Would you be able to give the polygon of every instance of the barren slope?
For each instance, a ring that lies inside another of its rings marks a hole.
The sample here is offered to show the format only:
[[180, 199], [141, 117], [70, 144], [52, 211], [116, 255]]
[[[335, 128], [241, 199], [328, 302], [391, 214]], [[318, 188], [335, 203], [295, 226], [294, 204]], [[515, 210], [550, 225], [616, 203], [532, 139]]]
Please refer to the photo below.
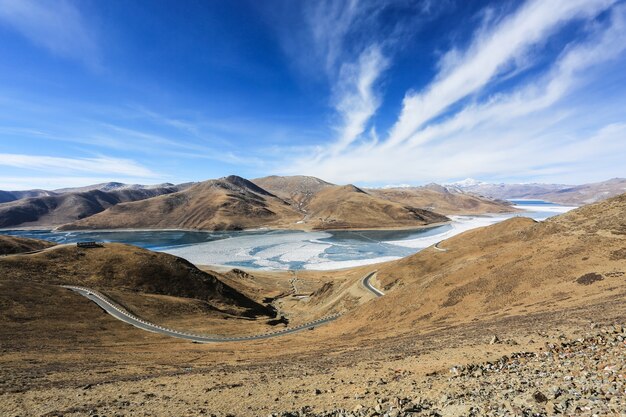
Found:
[[315, 177], [307, 176], [269, 176], [267, 177], [259, 178], [252, 180], [253, 183], [285, 200], [300, 210], [306, 210], [307, 205], [316, 194], [322, 190], [330, 187], [334, 187], [335, 185]]
[[505, 202], [482, 197], [466, 193], [450, 191], [445, 187], [436, 184], [433, 184], [421, 187], [392, 188], [380, 189], [368, 189], [367, 191], [374, 196], [412, 206], [430, 210], [447, 215], [452, 214], [468, 214], [499, 213], [515, 211], [513, 207]]
[[548, 184], [492, 184], [484, 183], [462, 186], [462, 190], [479, 195], [500, 199], [539, 199], [563, 204], [578, 205], [588, 204], [604, 200], [621, 194], [626, 191], [626, 179], [622, 178], [615, 178], [601, 182], [578, 185]]
[[156, 229], [171, 228], [217, 230], [235, 230], [268, 226], [277, 226], [296, 222], [300, 216], [289, 204], [241, 177], [232, 176], [221, 179], [205, 181], [192, 186], [183, 191], [133, 203], [120, 204], [94, 216], [66, 225], [63, 229], [104, 229], [127, 228], [152, 228]]
[[253, 316], [273, 313], [267, 308], [257, 303], [220, 281], [215, 275], [201, 271], [185, 260], [166, 254], [153, 252], [133, 246], [112, 243], [98, 248], [82, 249], [72, 245], [60, 245], [50, 250], [35, 254], [19, 256], [8, 256], [0, 259], [0, 276], [3, 281], [13, 281], [13, 285], [26, 286], [36, 283], [51, 285], [83, 285], [91, 288], [149, 294], [155, 294], [199, 300], [207, 303], [215, 309], [237, 315]]
[[81, 192], [69, 192], [60, 194], [20, 199], [15, 201], [0, 204], [0, 228], [32, 226], [51, 226], [63, 224], [81, 219], [103, 211], [107, 208], [123, 202], [135, 201], [170, 193], [177, 191], [177, 186], [167, 186], [152, 188], [131, 188], [115, 189], [108, 191], [97, 189]]
[[306, 226], [313, 229], [357, 229], [407, 227], [420, 227], [428, 224], [449, 221], [447, 217], [433, 212], [378, 198], [352, 185], [328, 187], [315, 194], [306, 206], [306, 216], [303, 221]]
[[488, 227], [469, 231], [442, 242], [439, 246], [448, 251], [444, 252], [428, 249], [399, 261], [386, 264], [379, 271], [377, 279], [386, 291], [386, 296], [355, 311], [348, 321], [363, 333], [375, 333], [387, 328], [384, 323], [393, 322], [394, 331], [401, 333], [435, 328], [497, 317], [518, 316], [553, 311], [563, 311], [585, 305], [596, 304], [626, 296], [626, 193], [610, 200], [581, 208], [541, 223], [525, 218], [516, 218]]
[[36, 239], [25, 238], [3, 235], [0, 234], [0, 255], [23, 253], [47, 248], [55, 245], [54, 243], [42, 240]]

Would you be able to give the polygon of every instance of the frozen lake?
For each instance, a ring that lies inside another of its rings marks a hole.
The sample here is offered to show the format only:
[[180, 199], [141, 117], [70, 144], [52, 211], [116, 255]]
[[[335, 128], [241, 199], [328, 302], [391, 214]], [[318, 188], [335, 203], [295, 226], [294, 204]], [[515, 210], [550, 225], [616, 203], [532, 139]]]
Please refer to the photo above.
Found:
[[522, 213], [476, 216], [448, 216], [453, 220], [450, 224], [423, 229], [394, 231], [335, 231], [313, 232], [260, 230], [235, 232], [173, 231], [99, 231], [61, 232], [46, 230], [7, 230], [0, 233], [49, 240], [60, 243], [69, 243], [88, 240], [128, 243], [149, 249], [173, 254], [184, 258], [195, 264], [236, 266], [263, 269], [305, 269], [328, 270], [369, 264], [398, 259], [410, 255], [439, 241], [471, 229], [496, 223], [515, 216], [524, 216], [539, 220], [568, 211], [575, 207], [567, 207], [536, 200], [512, 200], [516, 207], [526, 211]]

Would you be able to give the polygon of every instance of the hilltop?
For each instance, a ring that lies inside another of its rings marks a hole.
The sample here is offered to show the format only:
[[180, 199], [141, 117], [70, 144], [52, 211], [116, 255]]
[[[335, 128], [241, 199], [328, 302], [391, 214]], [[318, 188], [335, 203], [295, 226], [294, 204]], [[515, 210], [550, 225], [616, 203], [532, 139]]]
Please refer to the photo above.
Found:
[[5, 285], [17, 285], [24, 287], [40, 284], [49, 286], [68, 285], [78, 285], [106, 291], [116, 291], [169, 296], [196, 300], [206, 303], [216, 310], [235, 315], [253, 316], [274, 314], [270, 309], [250, 299], [222, 282], [217, 275], [202, 271], [183, 259], [167, 254], [153, 252], [130, 245], [107, 243], [100, 247], [89, 249], [79, 248], [75, 245], [59, 245], [46, 251], [30, 255], [8, 256], [0, 259], [0, 274]]
[[[350, 323], [369, 323], [361, 331], [372, 332], [378, 327], [371, 323], [393, 319], [398, 331], [412, 331], [483, 320], [493, 316], [508, 317], [551, 311], [561, 311], [584, 306], [600, 305], [605, 300], [615, 299], [625, 294], [624, 277], [626, 269], [626, 194], [539, 222], [526, 218], [513, 218], [491, 226], [468, 231], [440, 243], [445, 252], [427, 250], [381, 267], [376, 276], [387, 296], [353, 313]], [[424, 294], [417, 299], [413, 294]]]
[[284, 224], [294, 223], [301, 217], [288, 203], [241, 177], [231, 176], [197, 183], [182, 191], [140, 201], [116, 205], [103, 212], [85, 219], [64, 226], [63, 229], [73, 229], [166, 228], [217, 230], [237, 230], [261, 227], [278, 227]]
[[447, 187], [436, 184], [430, 184], [425, 186], [417, 187], [385, 188], [371, 189], [367, 189], [368, 192], [380, 198], [430, 210], [447, 215], [454, 214], [470, 214], [501, 213], [512, 212], [516, 210], [507, 202], [495, 200], [463, 192], [462, 190], [452, 187]]
[[299, 210], [305, 211], [312, 198], [319, 192], [327, 188], [337, 187], [335, 185], [315, 177], [307, 176], [269, 176], [267, 177], [253, 179], [252, 182], [276, 195], [284, 200], [288, 202]]
[[5, 235], [0, 235], [0, 255], [4, 255], [21, 253], [44, 249], [50, 247], [54, 246], [54, 243], [42, 240], [36, 239], [17, 237]]
[[117, 204], [145, 199], [178, 191], [180, 187], [169, 184], [161, 186], [148, 187], [140, 186], [120, 186], [114, 187], [109, 184], [99, 184], [99, 185], [82, 189], [72, 189], [61, 192], [53, 192], [49, 195], [34, 197], [23, 198], [0, 204], [0, 228], [43, 226], [56, 226], [91, 216]]
[[491, 198], [502, 199], [538, 199], [562, 204], [579, 205], [595, 203], [621, 194], [626, 192], [626, 178], [614, 178], [606, 181], [579, 185], [551, 184], [532, 183], [524, 184], [492, 184], [468, 179], [451, 185], [464, 191]]
[[[279, 188], [282, 196], [290, 196], [288, 201], [250, 181], [236, 175], [196, 184], [182, 191], [137, 202], [116, 205], [103, 212], [79, 221], [64, 225], [61, 229], [172, 228], [212, 230], [237, 230], [264, 227], [281, 229], [332, 229], [355, 228], [418, 227], [432, 223], [448, 221], [445, 217], [428, 211], [377, 198], [354, 186], [337, 186], [316, 181], [310, 186]], [[311, 184], [306, 177], [299, 177], [288, 182], [306, 183]], [[285, 184], [286, 180], [259, 181], [259, 183]]]

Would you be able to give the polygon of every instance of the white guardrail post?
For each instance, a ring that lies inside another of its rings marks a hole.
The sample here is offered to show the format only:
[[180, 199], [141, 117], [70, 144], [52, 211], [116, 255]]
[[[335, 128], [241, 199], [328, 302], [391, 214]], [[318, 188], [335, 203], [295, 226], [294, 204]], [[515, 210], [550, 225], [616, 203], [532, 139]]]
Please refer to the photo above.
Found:
[[342, 315], [339, 313], [321, 318], [298, 326], [261, 334], [246, 336], [226, 337], [201, 335], [179, 331], [148, 322], [133, 315], [124, 309], [115, 304], [101, 293], [97, 291], [85, 287], [68, 285], [61, 285], [61, 287], [73, 290], [85, 291], [88, 295], [92, 295], [122, 315], [146, 326], [152, 327], [154, 329], [169, 332], [177, 335], [195, 338], [213, 342], [220, 341], [244, 341], [272, 337], [309, 328], [323, 322], [334, 320]]

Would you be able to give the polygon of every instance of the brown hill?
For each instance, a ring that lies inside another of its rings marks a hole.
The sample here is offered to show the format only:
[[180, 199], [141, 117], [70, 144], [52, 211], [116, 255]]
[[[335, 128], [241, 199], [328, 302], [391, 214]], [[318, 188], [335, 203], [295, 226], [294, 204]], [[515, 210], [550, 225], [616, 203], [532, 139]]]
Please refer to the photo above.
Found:
[[[363, 333], [420, 331], [493, 318], [513, 317], [592, 306], [618, 299], [626, 295], [625, 275], [626, 271], [626, 194], [607, 201], [584, 207], [540, 223], [527, 218], [516, 218], [488, 227], [469, 231], [442, 242], [439, 247], [448, 250], [444, 252], [429, 249], [396, 262], [388, 263], [379, 269], [377, 283], [384, 288], [386, 295], [352, 313], [345, 323]], [[385, 324], [393, 321], [393, 331]]]
[[252, 300], [220, 281], [216, 275], [201, 271], [185, 260], [168, 254], [153, 252], [133, 246], [120, 244], [105, 244], [102, 248], [82, 249], [72, 245], [61, 245], [49, 250], [35, 254], [20, 256], [8, 256], [0, 259], [0, 278], [25, 286], [35, 283], [50, 285], [81, 285], [96, 289], [147, 294], [154, 294], [199, 300], [207, 303], [215, 309], [229, 314], [249, 316], [272, 315], [272, 310]]
[[578, 205], [583, 204], [588, 204], [600, 201], [620, 194], [626, 192], [626, 178], [614, 178], [609, 180], [601, 182], [580, 185], [566, 188], [556, 191], [539, 195], [536, 197], [544, 200], [564, 204]]
[[141, 201], [116, 205], [103, 212], [80, 221], [65, 225], [62, 229], [92, 229], [149, 228], [163, 229], [171, 228], [217, 230], [236, 230], [261, 227], [279, 227], [286, 224], [294, 223], [301, 217], [289, 204], [247, 180], [236, 176], [231, 176], [220, 179], [211, 180], [196, 184], [182, 191]]
[[54, 243], [42, 240], [18, 237], [4, 235], [0, 235], [0, 255], [14, 254], [27, 252], [44, 249], [55, 245]]
[[498, 201], [466, 193], [452, 189], [436, 184], [431, 184], [423, 187], [404, 187], [380, 189], [366, 189], [369, 193], [380, 198], [412, 206], [430, 210], [447, 215], [452, 214], [474, 214], [511, 212], [516, 210], [511, 205], [503, 201]]
[[445, 222], [450, 219], [442, 215], [429, 211], [378, 198], [352, 185], [328, 187], [316, 193], [306, 206], [306, 217], [302, 220], [304, 225], [312, 229], [367, 229], [405, 227], [418, 227], [433, 223]]
[[377, 198], [353, 186], [336, 186], [318, 181], [309, 181], [310, 177], [273, 179], [274, 185], [281, 183], [290, 184], [306, 182], [312, 184], [309, 188], [289, 187], [279, 193], [288, 196], [296, 206], [290, 204], [276, 195], [241, 177], [231, 176], [222, 179], [205, 181], [180, 192], [132, 203], [120, 204], [94, 216], [63, 226], [62, 229], [171, 228], [217, 230], [237, 230], [262, 227], [293, 229], [334, 229], [357, 228], [417, 227], [430, 223], [448, 221], [446, 217], [424, 210], [417, 209]]
[[50, 226], [59, 225], [78, 220], [101, 212], [110, 207], [120, 203], [140, 200], [174, 192], [178, 190], [177, 186], [163, 186], [165, 187], [142, 188], [123, 188], [106, 191], [98, 189], [81, 192], [68, 192], [59, 194], [28, 198], [24, 198], [6, 203], [0, 204], [0, 228], [35, 226]]
[[417, 227], [432, 223], [449, 221], [445, 217], [429, 211], [417, 208], [410, 202], [385, 200], [353, 185], [340, 186], [329, 183], [318, 178], [306, 176], [271, 176], [253, 180], [255, 183], [292, 204], [304, 216], [295, 227], [311, 229], [365, 229], [407, 227]]
[[251, 181], [264, 189], [265, 189], [293, 205], [295, 207], [300, 210], [304, 210], [313, 197], [319, 192], [327, 188], [333, 187], [335, 185], [315, 177], [307, 176], [267, 176], [269, 177], [258, 178]]
[[8, 191], [0, 190], [0, 203], [4, 203], [13, 201], [25, 198], [40, 197], [54, 195], [55, 193], [50, 191], [39, 189], [31, 189], [33, 190], [12, 191]]
[[578, 185], [550, 184], [539, 184], [535, 183], [527, 184], [506, 184], [472, 183], [459, 185], [464, 191], [491, 198], [504, 199], [538, 199], [562, 204], [577, 205], [589, 204], [619, 195], [626, 192], [626, 178], [614, 178], [609, 180], [593, 183]]

